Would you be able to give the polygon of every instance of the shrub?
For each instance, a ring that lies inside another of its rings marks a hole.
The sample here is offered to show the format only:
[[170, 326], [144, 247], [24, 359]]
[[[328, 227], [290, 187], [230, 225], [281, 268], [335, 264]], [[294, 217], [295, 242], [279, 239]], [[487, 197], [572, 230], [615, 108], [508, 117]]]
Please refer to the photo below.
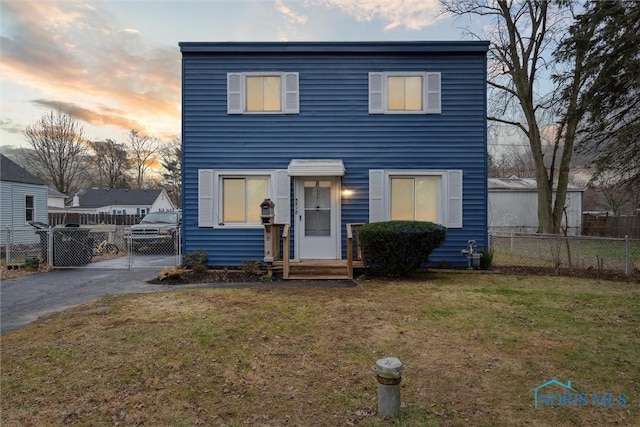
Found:
[[492, 249], [482, 249], [480, 252], [480, 269], [483, 270], [487, 270], [491, 269], [492, 266], [494, 253]]
[[185, 254], [183, 257], [183, 262], [186, 268], [193, 268], [197, 266], [206, 268], [208, 264], [208, 253], [205, 251], [200, 249]]
[[367, 224], [361, 227], [359, 232], [360, 242], [364, 258], [371, 269], [384, 271], [396, 277], [402, 277], [419, 268], [428, 262], [429, 256], [432, 251], [443, 244], [446, 238], [446, 227], [432, 222], [412, 221], [387, 221]]

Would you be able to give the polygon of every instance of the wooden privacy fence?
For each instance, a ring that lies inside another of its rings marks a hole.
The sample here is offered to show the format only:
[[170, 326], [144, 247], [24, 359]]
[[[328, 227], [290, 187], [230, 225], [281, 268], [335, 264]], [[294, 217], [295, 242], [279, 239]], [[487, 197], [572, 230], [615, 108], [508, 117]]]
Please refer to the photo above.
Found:
[[582, 234], [586, 236], [594, 236], [607, 237], [624, 238], [626, 235], [633, 239], [640, 239], [640, 215], [632, 216], [605, 216], [583, 215], [583, 221]]
[[127, 214], [92, 213], [48, 213], [48, 221], [49, 225], [54, 226], [69, 224], [90, 225], [100, 224], [115, 225], [134, 225], [139, 223], [144, 216], [143, 215]]

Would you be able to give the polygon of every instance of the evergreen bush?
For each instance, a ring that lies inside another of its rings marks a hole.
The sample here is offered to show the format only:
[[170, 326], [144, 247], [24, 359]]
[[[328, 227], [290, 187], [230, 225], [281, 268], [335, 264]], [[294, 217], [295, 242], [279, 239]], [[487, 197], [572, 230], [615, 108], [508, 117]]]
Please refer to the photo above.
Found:
[[360, 228], [359, 235], [363, 256], [369, 268], [388, 273], [395, 277], [403, 277], [427, 263], [431, 252], [443, 244], [446, 238], [446, 227], [432, 222], [416, 221], [388, 221], [366, 224]]
[[188, 268], [193, 268], [197, 266], [206, 268], [208, 264], [208, 253], [201, 249], [200, 249], [184, 254], [183, 259], [184, 266]]
[[482, 249], [480, 252], [480, 269], [483, 270], [488, 270], [492, 268], [494, 254], [493, 249]]

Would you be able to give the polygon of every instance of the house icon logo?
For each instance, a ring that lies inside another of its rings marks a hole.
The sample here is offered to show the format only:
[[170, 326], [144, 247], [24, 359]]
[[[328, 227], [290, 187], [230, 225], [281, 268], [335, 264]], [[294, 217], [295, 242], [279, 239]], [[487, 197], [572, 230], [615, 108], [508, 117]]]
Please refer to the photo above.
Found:
[[576, 390], [572, 388], [570, 379], [566, 381], [568, 382], [565, 384], [555, 379], [552, 379], [548, 381], [529, 391], [534, 393], [534, 407], [536, 410], [539, 406], [539, 396], [543, 401], [544, 403], [548, 404], [550, 395], [543, 395], [542, 390], [549, 386], [554, 385], [554, 384], [566, 390], [565, 394], [559, 394], [557, 393], [553, 395], [557, 395], [564, 396], [570, 395], [567, 393], [576, 393]]

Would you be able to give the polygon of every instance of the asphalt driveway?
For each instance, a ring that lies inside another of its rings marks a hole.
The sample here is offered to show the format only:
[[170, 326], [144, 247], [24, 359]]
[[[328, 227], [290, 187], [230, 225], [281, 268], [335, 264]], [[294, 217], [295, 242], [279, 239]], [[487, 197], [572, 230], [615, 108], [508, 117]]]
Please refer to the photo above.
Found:
[[85, 269], [65, 269], [21, 277], [12, 279], [2, 280], [0, 284], [0, 334], [4, 334], [27, 324], [44, 315], [93, 301], [108, 295], [133, 293], [156, 292], [166, 290], [175, 290], [175, 286], [165, 286], [149, 284], [145, 282], [155, 277], [160, 269], [154, 270], [117, 270]]
[[175, 286], [151, 284], [146, 282], [156, 277], [161, 268], [140, 270], [106, 269], [77, 268], [57, 270], [12, 279], [2, 280], [0, 284], [0, 336], [26, 325], [45, 315], [57, 312], [67, 308], [91, 302], [108, 295], [157, 292], [199, 287], [216, 288], [315, 288], [356, 287], [355, 281], [349, 280], [295, 280], [283, 282], [247, 283], [207, 283]]

